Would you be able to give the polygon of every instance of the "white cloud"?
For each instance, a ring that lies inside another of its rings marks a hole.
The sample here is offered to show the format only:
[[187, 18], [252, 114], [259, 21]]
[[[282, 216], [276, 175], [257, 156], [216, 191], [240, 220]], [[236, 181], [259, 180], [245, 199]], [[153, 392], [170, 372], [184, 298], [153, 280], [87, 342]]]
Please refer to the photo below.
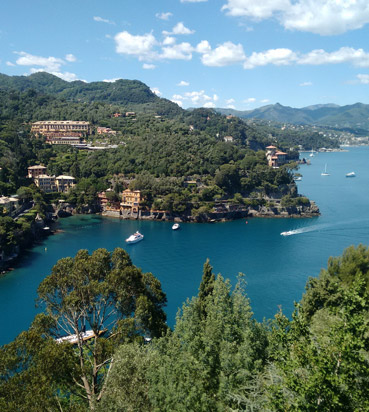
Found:
[[79, 80], [76, 74], [68, 72], [67, 72], [47, 71], [47, 70], [36, 68], [31, 68], [30, 71], [30, 73], [44, 72], [47, 72], [64, 80], [69, 82]]
[[359, 29], [369, 22], [369, 6], [367, 0], [262, 0], [226, 0], [226, 4], [221, 9], [231, 16], [241, 16], [257, 20], [260, 20], [273, 18], [278, 20], [282, 26], [288, 29], [310, 32], [322, 35], [334, 35], [341, 34], [349, 30]]
[[152, 89], [151, 87], [151, 91], [158, 96], [161, 96], [162, 94], [158, 88], [157, 87], [153, 87]]
[[253, 52], [251, 56], [247, 58], [244, 63], [244, 69], [250, 69], [254, 68], [258, 66], [264, 66], [269, 64], [278, 65], [288, 65], [292, 63], [297, 60], [297, 56], [294, 52], [289, 49], [281, 48], [276, 49], [271, 49], [264, 52]]
[[227, 4], [222, 7], [222, 10], [225, 10], [229, 15], [234, 16], [243, 16], [252, 18], [257, 19], [264, 19], [272, 17], [275, 13], [287, 9], [290, 5], [290, 0], [262, 0], [264, 1], [256, 0], [228, 0]]
[[157, 43], [155, 37], [150, 33], [143, 35], [133, 35], [126, 31], [118, 33], [114, 38], [116, 43], [116, 52], [120, 54], [124, 54], [136, 56], [141, 60], [154, 58], [155, 56], [153, 49]]
[[240, 44], [237, 45], [231, 42], [226, 42], [221, 45], [217, 47], [213, 50], [208, 51], [203, 54], [201, 58], [203, 64], [207, 66], [213, 66], [220, 67], [242, 62], [246, 57], [244, 53], [243, 46]]
[[172, 45], [176, 43], [176, 39], [174, 37], [168, 36], [166, 37], [164, 38], [166, 39], [164, 39], [162, 44], [165, 45]]
[[182, 4], [183, 3], [194, 3], [205, 2], [208, 0], [180, 0]]
[[103, 82], [113, 83], [117, 81], [118, 80], [120, 80], [120, 78], [114, 78], [110, 79], [104, 79]]
[[235, 99], [231, 98], [229, 99], [227, 99], [226, 102], [227, 105], [233, 105], [235, 103]]
[[65, 56], [65, 60], [67, 60], [69, 62], [74, 62], [76, 61], [76, 57], [72, 54], [68, 54]]
[[263, 99], [259, 102], [264, 103], [268, 103], [271, 101], [268, 99]]
[[200, 90], [202, 91], [196, 91], [188, 92], [184, 93], [183, 100], [185, 100], [189, 101], [192, 105], [206, 107], [215, 107], [215, 101], [219, 98], [215, 95], [212, 97], [206, 94], [204, 90]]
[[191, 60], [192, 58], [192, 53], [194, 49], [193, 48], [190, 43], [184, 42], [183, 43], [172, 45], [174, 46], [163, 47], [162, 49], [162, 53], [160, 54], [160, 58], [164, 59], [168, 59]]
[[181, 86], [181, 87], [185, 86], [189, 86], [191, 84], [188, 82], [183, 80], [181, 81], [177, 84], [177, 86]]
[[357, 78], [360, 82], [360, 83], [365, 84], [369, 84], [369, 74], [359, 74], [356, 76]]
[[107, 19], [105, 19], [99, 16], [95, 16], [94, 15], [93, 20], [97, 22], [101, 22], [114, 25], [116, 24], [112, 21]]
[[9, 62], [5, 63], [9, 66], [13, 66], [17, 65], [24, 66], [30, 66], [30, 73], [43, 72], [47, 72], [63, 79], [67, 81], [72, 81], [79, 80], [76, 74], [69, 72], [63, 72], [60, 70], [62, 66], [67, 64], [68, 62], [72, 62], [76, 61], [75, 56], [71, 54], [67, 54], [64, 60], [60, 58], [50, 56], [50, 57], [35, 56], [23, 51], [19, 52], [14, 52], [19, 56], [16, 60], [16, 64]]
[[232, 109], [236, 109], [236, 107], [232, 104], [227, 104], [226, 108]]
[[256, 102], [256, 98], [252, 97], [246, 99], [242, 102], [247, 103], [252, 103]]
[[208, 41], [206, 40], [202, 40], [196, 47], [196, 51], [201, 54], [208, 53], [211, 51], [211, 47]]
[[51, 72], [52, 71], [58, 72], [60, 68], [65, 62], [64, 60], [59, 58], [53, 57], [44, 57], [32, 55], [28, 53], [22, 51], [20, 52], [14, 52], [20, 56], [16, 61], [16, 65], [27, 66], [40, 66], [43, 70]]
[[349, 30], [359, 29], [369, 22], [369, 5], [367, 0], [300, 0], [296, 3], [292, 4], [282, 18], [282, 23], [285, 28], [290, 29], [310, 32], [323, 35], [336, 35], [341, 34]]
[[183, 96], [178, 94], [174, 94], [172, 97], [172, 99], [177, 100], [183, 100], [184, 98]]
[[219, 100], [219, 98], [215, 93], [213, 96], [213, 99], [215, 102]]
[[333, 52], [327, 52], [321, 49], [311, 51], [305, 55], [301, 56], [298, 61], [299, 64], [317, 65], [326, 64], [353, 63], [352, 64], [359, 67], [369, 67], [369, 53], [367, 53], [362, 49], [356, 49], [348, 47], [343, 47], [338, 50]]
[[170, 34], [177, 35], [186, 35], [193, 34], [195, 31], [188, 28], [184, 26], [183, 22], [178, 22], [173, 28], [171, 32], [165, 31], [161, 32], [165, 35], [172, 35]]
[[312, 86], [313, 83], [309, 81], [305, 82], [303, 82], [298, 85], [302, 87], [307, 87]]
[[152, 64], [144, 63], [142, 67], [142, 68], [147, 70], [151, 70], [156, 68], [156, 65]]
[[163, 12], [161, 13], [156, 13], [156, 17], [162, 20], [170, 20], [168, 19], [174, 15], [170, 12]]

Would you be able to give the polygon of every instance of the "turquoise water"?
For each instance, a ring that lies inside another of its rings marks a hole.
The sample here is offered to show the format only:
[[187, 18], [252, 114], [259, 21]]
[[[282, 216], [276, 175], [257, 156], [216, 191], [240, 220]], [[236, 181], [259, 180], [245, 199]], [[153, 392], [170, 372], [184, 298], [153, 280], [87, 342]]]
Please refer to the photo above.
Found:
[[[238, 272], [245, 273], [248, 285], [247, 290], [255, 316], [259, 320], [272, 317], [281, 305], [286, 314], [290, 315], [293, 308], [293, 302], [301, 298], [307, 278], [318, 274], [322, 267], [326, 267], [328, 257], [340, 255], [347, 246], [360, 243], [369, 244], [369, 218], [368, 214], [369, 196], [369, 147], [359, 148], [350, 148], [348, 152], [332, 153], [320, 153], [311, 159], [312, 165], [299, 168], [304, 178], [298, 183], [299, 191], [317, 202], [323, 215], [312, 219], [248, 219], [248, 225], [244, 220], [213, 224], [182, 224], [180, 231], [171, 231], [172, 223], [133, 221], [123, 221], [95, 216], [72, 217], [61, 221], [62, 233], [50, 237], [41, 245], [34, 248], [21, 262], [21, 266], [0, 280], [0, 344], [7, 343], [28, 326], [37, 312], [34, 304], [38, 285], [58, 259], [67, 256], [74, 256], [79, 249], [85, 248], [90, 251], [102, 247], [112, 250], [116, 247], [124, 247], [130, 254], [134, 264], [146, 271], [150, 271], [160, 279], [168, 298], [167, 312], [169, 325], [173, 325], [178, 307], [189, 297], [197, 294], [202, 275], [202, 265], [208, 257], [216, 272], [230, 278], [234, 284]], [[125, 245], [124, 239], [138, 229], [145, 235], [144, 241], [133, 245]], [[297, 234], [285, 237], [279, 235], [282, 231], [297, 230]], [[346, 178], [345, 173], [356, 171], [356, 178]], [[326, 164], [330, 176], [320, 176]]]

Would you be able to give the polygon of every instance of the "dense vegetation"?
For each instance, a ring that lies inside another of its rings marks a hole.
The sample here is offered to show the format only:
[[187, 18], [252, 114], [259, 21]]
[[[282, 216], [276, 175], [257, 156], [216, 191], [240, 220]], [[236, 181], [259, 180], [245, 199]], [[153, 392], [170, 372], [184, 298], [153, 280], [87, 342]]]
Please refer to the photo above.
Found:
[[[279, 129], [266, 126], [249, 124], [235, 117], [228, 118], [209, 109], [183, 110], [173, 103], [155, 96], [146, 85], [137, 81], [121, 80], [113, 83], [99, 82], [94, 83], [74, 82], [69, 83], [47, 73], [37, 73], [30, 76], [11, 77], [0, 74], [0, 195], [29, 194], [20, 201], [34, 205], [28, 216], [10, 224], [10, 217], [0, 220], [1, 250], [9, 252], [17, 246], [22, 247], [29, 243], [33, 233], [32, 220], [38, 213], [43, 218], [46, 214], [47, 204], [61, 198], [75, 204], [78, 211], [97, 210], [97, 193], [110, 187], [115, 190], [114, 198], [118, 199], [119, 193], [129, 184], [134, 188], [142, 190], [147, 207], [193, 216], [210, 211], [218, 200], [230, 200], [238, 204], [251, 202], [257, 206], [265, 203], [265, 197], [289, 195], [291, 199], [290, 204], [298, 204], [296, 187], [293, 182], [293, 163], [276, 170], [267, 167], [264, 150], [270, 143], [287, 152], [290, 162], [297, 159], [296, 147], [322, 143], [315, 136], [301, 133], [284, 133]], [[87, 142], [97, 146], [109, 144], [116, 148], [99, 151], [80, 151], [70, 146], [48, 146], [42, 137], [35, 137], [30, 134], [31, 123], [39, 120], [74, 120], [89, 121], [94, 129]], [[28, 166], [39, 164], [47, 166], [47, 174], [54, 175], [66, 174], [76, 177], [77, 185], [68, 195], [61, 194], [43, 195], [26, 176]], [[96, 132], [96, 126], [110, 127], [118, 133], [101, 137]], [[136, 111], [134, 116], [124, 116], [125, 111]], [[197, 181], [196, 185], [188, 186], [185, 181]], [[226, 136], [231, 136], [232, 142], [223, 141]], [[114, 113], [122, 113], [122, 117], [114, 117]]]
[[[85, 251], [79, 251], [75, 258], [60, 259], [39, 288], [39, 297], [46, 305], [46, 313], [38, 315], [30, 328], [0, 350], [0, 405], [3, 412], [52, 410], [75, 411], [94, 410], [105, 411], [368, 411], [369, 388], [367, 381], [369, 370], [369, 294], [369, 248], [360, 246], [348, 248], [341, 257], [330, 258], [327, 270], [322, 270], [320, 276], [309, 280], [305, 294], [290, 320], [279, 311], [273, 319], [261, 324], [254, 320], [245, 289], [244, 275], [240, 275], [237, 285], [232, 289], [229, 281], [214, 275], [209, 262], [205, 263], [198, 295], [185, 303], [178, 314], [174, 330], [166, 330], [162, 309], [165, 299], [158, 281], [150, 274], [143, 274], [133, 266], [126, 252], [117, 248], [112, 254], [101, 248], [90, 255]], [[80, 331], [83, 325], [91, 327], [98, 336], [87, 343], [56, 343], [54, 338], [60, 336], [63, 327], [71, 332]], [[98, 333], [110, 323], [104, 318], [113, 309], [117, 312], [110, 329], [103, 334]], [[149, 343], [145, 343], [144, 336], [154, 337]]]

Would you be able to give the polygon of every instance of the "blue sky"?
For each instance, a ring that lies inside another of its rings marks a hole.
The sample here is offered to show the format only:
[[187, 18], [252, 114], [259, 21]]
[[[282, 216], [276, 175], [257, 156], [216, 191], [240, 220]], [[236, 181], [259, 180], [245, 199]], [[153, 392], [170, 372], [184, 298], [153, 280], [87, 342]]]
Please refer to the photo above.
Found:
[[358, 102], [369, 103], [369, 0], [115, 0], [13, 0], [2, 3], [0, 18], [0, 72], [9, 75], [26, 75], [38, 71], [47, 71], [69, 81], [78, 79], [86, 81], [113, 81], [119, 78], [141, 80], [160, 96], [175, 101], [183, 107], [228, 107], [245, 110], [279, 102], [284, 105], [295, 107], [326, 103], [351, 104]]

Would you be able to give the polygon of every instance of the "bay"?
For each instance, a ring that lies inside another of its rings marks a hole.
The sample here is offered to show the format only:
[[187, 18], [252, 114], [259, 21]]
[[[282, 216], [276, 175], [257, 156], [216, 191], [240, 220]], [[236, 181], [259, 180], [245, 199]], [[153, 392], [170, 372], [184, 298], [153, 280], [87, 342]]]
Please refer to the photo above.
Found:
[[[22, 331], [28, 328], [36, 313], [35, 302], [37, 287], [59, 258], [74, 256], [79, 249], [93, 250], [103, 247], [111, 251], [116, 247], [123, 247], [128, 251], [134, 264], [158, 277], [168, 298], [167, 312], [169, 325], [174, 325], [176, 312], [185, 300], [197, 294], [202, 275], [202, 266], [208, 257], [215, 273], [220, 273], [235, 283], [239, 272], [246, 274], [247, 290], [256, 319], [260, 320], [274, 316], [280, 306], [287, 315], [291, 315], [294, 301], [300, 301], [308, 276], [317, 276], [322, 268], [326, 267], [329, 256], [339, 256], [349, 245], [369, 244], [369, 217], [367, 212], [369, 203], [369, 147], [348, 148], [348, 152], [320, 153], [310, 159], [312, 164], [301, 166], [299, 171], [304, 176], [298, 184], [299, 192], [316, 201], [321, 211], [321, 217], [309, 219], [252, 219], [213, 224], [181, 224], [181, 230], [171, 231], [172, 222], [123, 221], [97, 216], [76, 216], [59, 221], [62, 232], [46, 239], [44, 243], [34, 248], [23, 258], [19, 267], [0, 280], [0, 344], [5, 344], [13, 339]], [[146, 236], [142, 242], [127, 246], [123, 240], [138, 229]], [[294, 235], [283, 237], [280, 232], [294, 230]], [[356, 178], [346, 178], [345, 173], [356, 171]], [[320, 176], [326, 165], [329, 176]]]

